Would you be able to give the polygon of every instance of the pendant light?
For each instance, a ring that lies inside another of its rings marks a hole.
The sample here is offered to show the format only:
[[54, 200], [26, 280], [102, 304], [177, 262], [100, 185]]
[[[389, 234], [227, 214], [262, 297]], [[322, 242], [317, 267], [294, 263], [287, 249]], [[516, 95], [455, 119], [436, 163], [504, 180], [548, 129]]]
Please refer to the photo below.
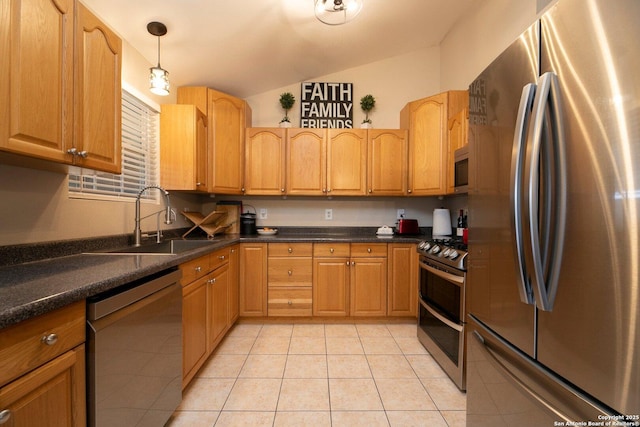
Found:
[[165, 35], [167, 32], [167, 28], [163, 23], [157, 22], [151, 22], [147, 24], [147, 29], [150, 34], [158, 37], [158, 58], [157, 67], [150, 67], [150, 91], [156, 95], [165, 96], [169, 95], [169, 88], [170, 88], [168, 76], [169, 72], [160, 67], [160, 37]]
[[322, 22], [328, 25], [340, 25], [350, 21], [358, 15], [362, 9], [364, 0], [315, 0], [315, 16]]

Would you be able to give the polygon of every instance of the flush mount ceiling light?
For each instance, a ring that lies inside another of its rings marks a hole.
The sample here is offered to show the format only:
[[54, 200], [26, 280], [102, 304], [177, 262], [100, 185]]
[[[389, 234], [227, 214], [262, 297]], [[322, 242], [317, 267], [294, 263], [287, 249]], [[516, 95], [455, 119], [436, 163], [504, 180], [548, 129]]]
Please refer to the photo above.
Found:
[[318, 20], [328, 25], [340, 25], [350, 21], [358, 15], [362, 9], [364, 0], [315, 0], [315, 14]]
[[156, 95], [165, 96], [169, 94], [169, 86], [168, 71], [164, 70], [160, 65], [160, 37], [165, 35], [167, 33], [167, 29], [165, 25], [159, 22], [151, 22], [147, 24], [147, 29], [150, 34], [158, 37], [158, 58], [157, 67], [150, 67], [150, 91]]

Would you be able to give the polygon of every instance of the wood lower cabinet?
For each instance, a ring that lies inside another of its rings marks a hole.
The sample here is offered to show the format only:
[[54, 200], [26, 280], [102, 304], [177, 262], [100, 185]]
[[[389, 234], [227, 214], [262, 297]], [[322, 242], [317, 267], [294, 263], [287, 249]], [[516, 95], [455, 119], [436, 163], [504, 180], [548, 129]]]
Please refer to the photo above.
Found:
[[373, 244], [351, 244], [350, 271], [350, 316], [385, 316], [387, 312], [387, 244]]
[[229, 307], [228, 309], [229, 300], [228, 296], [229, 290], [229, 267], [227, 263], [212, 272], [207, 281], [207, 290], [209, 309], [208, 313], [209, 321], [208, 319], [209, 330], [207, 348], [208, 353], [211, 353], [222, 339], [229, 326], [228, 319]]
[[350, 243], [319, 243], [314, 245], [313, 270], [313, 316], [349, 316], [349, 285], [350, 271], [349, 267]]
[[71, 305], [9, 327], [0, 331], [0, 414], [7, 418], [8, 425], [23, 426], [86, 426], [85, 339], [85, 302], [81, 301]]
[[228, 307], [228, 324], [233, 325], [239, 316], [239, 245], [233, 245], [229, 251], [229, 289], [228, 296], [229, 300]]
[[267, 316], [267, 259], [268, 251], [266, 243], [241, 243], [239, 250], [240, 261], [239, 316], [254, 317]]
[[388, 289], [387, 316], [407, 316], [416, 317], [418, 305], [418, 262], [419, 256], [416, 249], [416, 244], [394, 243], [388, 244]]
[[183, 389], [187, 385], [207, 358], [207, 278], [205, 277], [183, 286], [183, 316], [182, 320], [183, 328]]
[[312, 243], [269, 243], [268, 249], [268, 316], [312, 316], [312, 264], [313, 247]]

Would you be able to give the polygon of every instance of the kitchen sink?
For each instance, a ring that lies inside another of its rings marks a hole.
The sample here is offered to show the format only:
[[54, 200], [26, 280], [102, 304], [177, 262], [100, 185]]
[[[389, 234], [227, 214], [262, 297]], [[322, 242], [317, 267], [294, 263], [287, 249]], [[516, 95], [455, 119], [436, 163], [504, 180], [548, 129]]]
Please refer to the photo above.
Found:
[[168, 240], [168, 241], [140, 246], [130, 246], [123, 248], [108, 251], [92, 252], [89, 254], [110, 255], [173, 255], [208, 246], [213, 244], [214, 242], [207, 240]]

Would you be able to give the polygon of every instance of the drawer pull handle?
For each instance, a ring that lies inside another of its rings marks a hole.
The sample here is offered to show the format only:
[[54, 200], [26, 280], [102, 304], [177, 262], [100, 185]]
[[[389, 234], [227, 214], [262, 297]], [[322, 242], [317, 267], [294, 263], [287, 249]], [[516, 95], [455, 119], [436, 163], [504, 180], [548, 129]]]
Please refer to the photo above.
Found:
[[53, 333], [51, 334], [45, 335], [41, 338], [41, 342], [45, 344], [50, 346], [56, 344], [58, 340], [58, 338], [57, 334]]
[[4, 424], [4, 423], [8, 422], [11, 416], [11, 412], [9, 409], [5, 409], [5, 410], [0, 411], [0, 424]]

